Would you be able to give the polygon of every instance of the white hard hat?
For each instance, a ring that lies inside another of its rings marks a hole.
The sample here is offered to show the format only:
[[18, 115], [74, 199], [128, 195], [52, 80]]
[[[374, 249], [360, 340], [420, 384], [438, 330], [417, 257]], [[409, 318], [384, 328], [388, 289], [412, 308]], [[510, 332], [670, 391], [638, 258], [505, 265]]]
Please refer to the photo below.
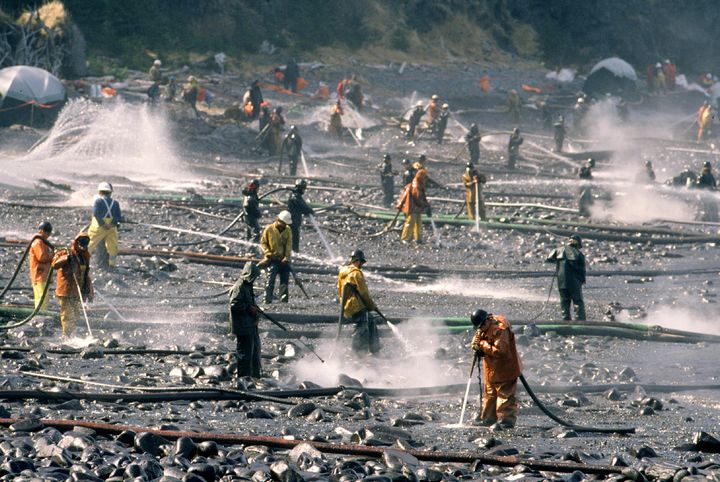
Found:
[[153, 65], [157, 66], [161, 66], [162, 64], [161, 60], [159, 59], [155, 59], [153, 63]]
[[440, 98], [439, 97], [437, 94], [433, 94], [431, 97], [432, 100], [436, 100]]
[[416, 104], [416, 107], [423, 107], [423, 103], [422, 101], [418, 101]]
[[447, 109], [449, 108], [449, 104], [445, 103], [442, 106], [443, 109]]
[[288, 225], [292, 225], [292, 218], [290, 212], [287, 210], [283, 210], [278, 214], [277, 219]]
[[97, 191], [101, 192], [113, 192], [113, 188], [111, 184], [107, 182], [103, 182], [99, 183]]

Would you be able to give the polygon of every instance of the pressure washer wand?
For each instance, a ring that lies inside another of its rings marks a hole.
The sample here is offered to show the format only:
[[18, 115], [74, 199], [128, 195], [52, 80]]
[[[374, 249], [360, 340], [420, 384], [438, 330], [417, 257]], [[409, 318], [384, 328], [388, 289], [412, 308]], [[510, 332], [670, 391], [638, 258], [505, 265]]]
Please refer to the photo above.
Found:
[[[255, 307], [260, 314], [284, 331], [290, 331], [286, 327], [276, 320], [271, 317], [267, 313], [257, 306], [255, 304]], [[313, 348], [308, 345], [300, 339], [297, 340], [304, 345], [303, 346], [316, 356], [322, 363], [326, 363]]]

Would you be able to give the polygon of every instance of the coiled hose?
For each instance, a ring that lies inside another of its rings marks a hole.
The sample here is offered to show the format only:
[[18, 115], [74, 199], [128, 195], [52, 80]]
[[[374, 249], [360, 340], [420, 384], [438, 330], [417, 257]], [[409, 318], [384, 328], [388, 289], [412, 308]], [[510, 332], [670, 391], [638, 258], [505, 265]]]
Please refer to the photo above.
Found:
[[51, 266], [48, 273], [47, 283], [46, 281], [43, 292], [41, 297], [37, 305], [34, 309], [32, 313], [22, 320], [16, 322], [11, 324], [4, 324], [0, 325], [0, 330], [7, 330], [16, 328], [24, 325], [31, 321], [41, 310], [43, 303], [47, 296], [51, 283], [51, 277], [53, 272], [53, 268]]
[[569, 428], [577, 432], [617, 433], [620, 434], [624, 434], [635, 433], [635, 427], [612, 427], [608, 428], [604, 427], [590, 427], [580, 426], [573, 423], [562, 420], [551, 412], [538, 398], [529, 385], [524, 376], [520, 374], [519, 378], [528, 394], [541, 411], [551, 419], [562, 426]]

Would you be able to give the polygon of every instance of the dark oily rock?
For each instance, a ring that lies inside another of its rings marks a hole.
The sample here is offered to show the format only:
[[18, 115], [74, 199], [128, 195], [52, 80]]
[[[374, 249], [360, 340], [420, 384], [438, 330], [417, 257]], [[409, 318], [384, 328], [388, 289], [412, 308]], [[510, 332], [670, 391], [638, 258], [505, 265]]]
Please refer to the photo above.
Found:
[[623, 399], [623, 394], [621, 394], [616, 388], [612, 388], [603, 393], [604, 398], [611, 401], [619, 401]]
[[188, 459], [192, 459], [197, 453], [197, 446], [194, 442], [190, 437], [182, 437], [177, 439], [175, 445], [174, 455], [178, 455]]
[[137, 434], [134, 431], [130, 430], [123, 430], [116, 438], [116, 440], [126, 445], [133, 445], [134, 443], [135, 438]]
[[[82, 482], [103, 482], [103, 479], [95, 476], [91, 473], [87, 472], [73, 472], [69, 480], [73, 481]], [[144, 479], [139, 479], [142, 480]]]
[[[207, 482], [207, 480], [203, 477], [198, 474], [192, 473], [188, 473], [182, 478], [182, 482]], [[215, 479], [210, 479], [213, 480]]]
[[655, 410], [654, 410], [650, 407], [645, 406], [647, 407], [642, 407], [639, 412], [640, 415], [646, 416], [653, 415], [655, 414]]
[[628, 449], [628, 452], [635, 457], [639, 459], [646, 458], [652, 458], [658, 456], [654, 449], [646, 445], [645, 445], [638, 448], [632, 447]]
[[198, 452], [201, 456], [208, 457], [213, 457], [217, 456], [219, 452], [219, 448], [216, 442], [212, 441], [204, 441], [197, 445]]
[[81, 351], [80, 355], [81, 359], [99, 359], [104, 357], [105, 353], [103, 348], [96, 346], [89, 346]]
[[74, 411], [79, 410], [83, 410], [84, 408], [79, 400], [68, 400], [68, 401], [58, 404], [53, 407], [56, 410], [70, 410]]
[[140, 451], [154, 456], [158, 455], [161, 446], [169, 443], [167, 440], [152, 433], [148, 432], [144, 432], [136, 435], [134, 439], [134, 447]]
[[345, 374], [341, 374], [338, 376], [338, 380], [337, 385], [345, 387], [354, 387], [361, 388], [363, 387], [362, 383], [358, 380], [351, 377]]
[[573, 430], [564, 430], [562, 431], [556, 435], [556, 438], [563, 439], [572, 438], [576, 438], [578, 437], [578, 433]]
[[322, 388], [321, 386], [313, 382], [309, 381], [302, 381], [298, 386], [299, 389], [315, 389]]
[[707, 433], [702, 431], [698, 431], [693, 434], [693, 442], [696, 446], [699, 451], [711, 453], [720, 453], [720, 440]]
[[490, 455], [506, 456], [515, 455], [519, 454], [519, 452], [516, 448], [512, 447], [505, 447], [501, 446], [499, 447], [495, 447], [490, 449], [485, 452], [485, 454]]
[[563, 478], [562, 480], [566, 482], [579, 482], [583, 480], [586, 480], [586, 476], [583, 472], [579, 471], [574, 471], [573, 473], [568, 476]]
[[627, 467], [630, 465], [620, 456], [614, 456], [611, 460], [610, 465], [614, 466], [623, 467]]
[[58, 444], [58, 447], [72, 451], [81, 451], [93, 446], [94, 442], [91, 438], [72, 431], [64, 434], [64, 435]]
[[263, 419], [270, 419], [274, 418], [274, 415], [268, 411], [260, 407], [256, 407], [246, 413], [246, 417], [250, 419], [250, 418]]
[[310, 444], [306, 443], [301, 443], [293, 448], [288, 455], [289, 459], [294, 462], [297, 463], [301, 455], [305, 455], [313, 459], [317, 459], [324, 460], [324, 455]]
[[636, 374], [633, 369], [629, 367], [624, 367], [618, 374], [618, 378], [619, 380], [628, 381], [632, 381], [636, 378]]
[[542, 333], [540, 329], [533, 323], [529, 323], [523, 327], [523, 335], [524, 335], [530, 338], [540, 336]]
[[221, 381], [225, 381], [230, 380], [230, 376], [226, 367], [222, 366], [211, 366], [203, 368], [205, 376], [211, 377], [215, 377], [217, 379]]
[[36, 418], [26, 418], [28, 419], [23, 419], [10, 425], [9, 429], [13, 432], [36, 432], [41, 430], [45, 427], [40, 420]]
[[312, 411], [308, 416], [307, 414], [306, 420], [313, 422], [316, 422], [328, 420], [328, 418], [325, 413], [321, 408], [316, 408], [316, 409]]
[[0, 418], [11, 418], [12, 416], [11, 412], [8, 411], [4, 406], [0, 405]]
[[668, 482], [672, 481], [675, 474], [679, 467], [672, 467], [665, 465], [661, 465], [651, 465], [645, 469], [644, 474], [646, 476], [651, 480], [655, 480], [659, 481]]
[[473, 439], [473, 443], [479, 446], [487, 449], [502, 445], [502, 441], [493, 437], [485, 438], [481, 437], [474, 440]]
[[213, 466], [207, 463], [193, 463], [187, 470], [188, 474], [193, 474], [201, 478], [207, 482], [214, 482], [216, 478], [216, 474], [215, 470]]
[[287, 415], [290, 418], [303, 417], [308, 415], [314, 411], [318, 407], [312, 402], [305, 401], [307, 402], [302, 402], [292, 407], [288, 410]]
[[280, 460], [274, 462], [270, 467], [270, 472], [273, 480], [279, 482], [300, 482], [304, 480], [296, 466], [285, 461]]
[[146, 473], [139, 463], [130, 463], [125, 467], [124, 474], [124, 478], [129, 478], [146, 477]]
[[400, 469], [403, 467], [408, 467], [412, 469], [417, 468], [420, 464], [419, 460], [415, 457], [403, 451], [388, 448], [383, 451], [383, 461], [387, 467], [394, 469]]
[[418, 480], [422, 482], [439, 482], [443, 480], [444, 473], [440, 471], [433, 468], [427, 467], [418, 468], [416, 472]]

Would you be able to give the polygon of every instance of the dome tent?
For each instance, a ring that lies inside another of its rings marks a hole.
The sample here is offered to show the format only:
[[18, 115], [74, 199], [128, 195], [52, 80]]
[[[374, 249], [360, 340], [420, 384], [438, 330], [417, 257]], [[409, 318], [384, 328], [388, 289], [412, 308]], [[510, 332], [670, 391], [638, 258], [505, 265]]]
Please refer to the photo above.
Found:
[[0, 125], [22, 124], [33, 125], [46, 125], [52, 123], [66, 100], [66, 92], [64, 86], [57, 77], [42, 69], [28, 66], [14, 66], [0, 70]]
[[624, 60], [617, 57], [611, 57], [598, 62], [591, 70], [583, 86], [583, 91], [590, 97], [598, 97], [606, 94], [610, 94], [625, 98], [634, 95], [636, 91], [637, 74], [632, 66]]

